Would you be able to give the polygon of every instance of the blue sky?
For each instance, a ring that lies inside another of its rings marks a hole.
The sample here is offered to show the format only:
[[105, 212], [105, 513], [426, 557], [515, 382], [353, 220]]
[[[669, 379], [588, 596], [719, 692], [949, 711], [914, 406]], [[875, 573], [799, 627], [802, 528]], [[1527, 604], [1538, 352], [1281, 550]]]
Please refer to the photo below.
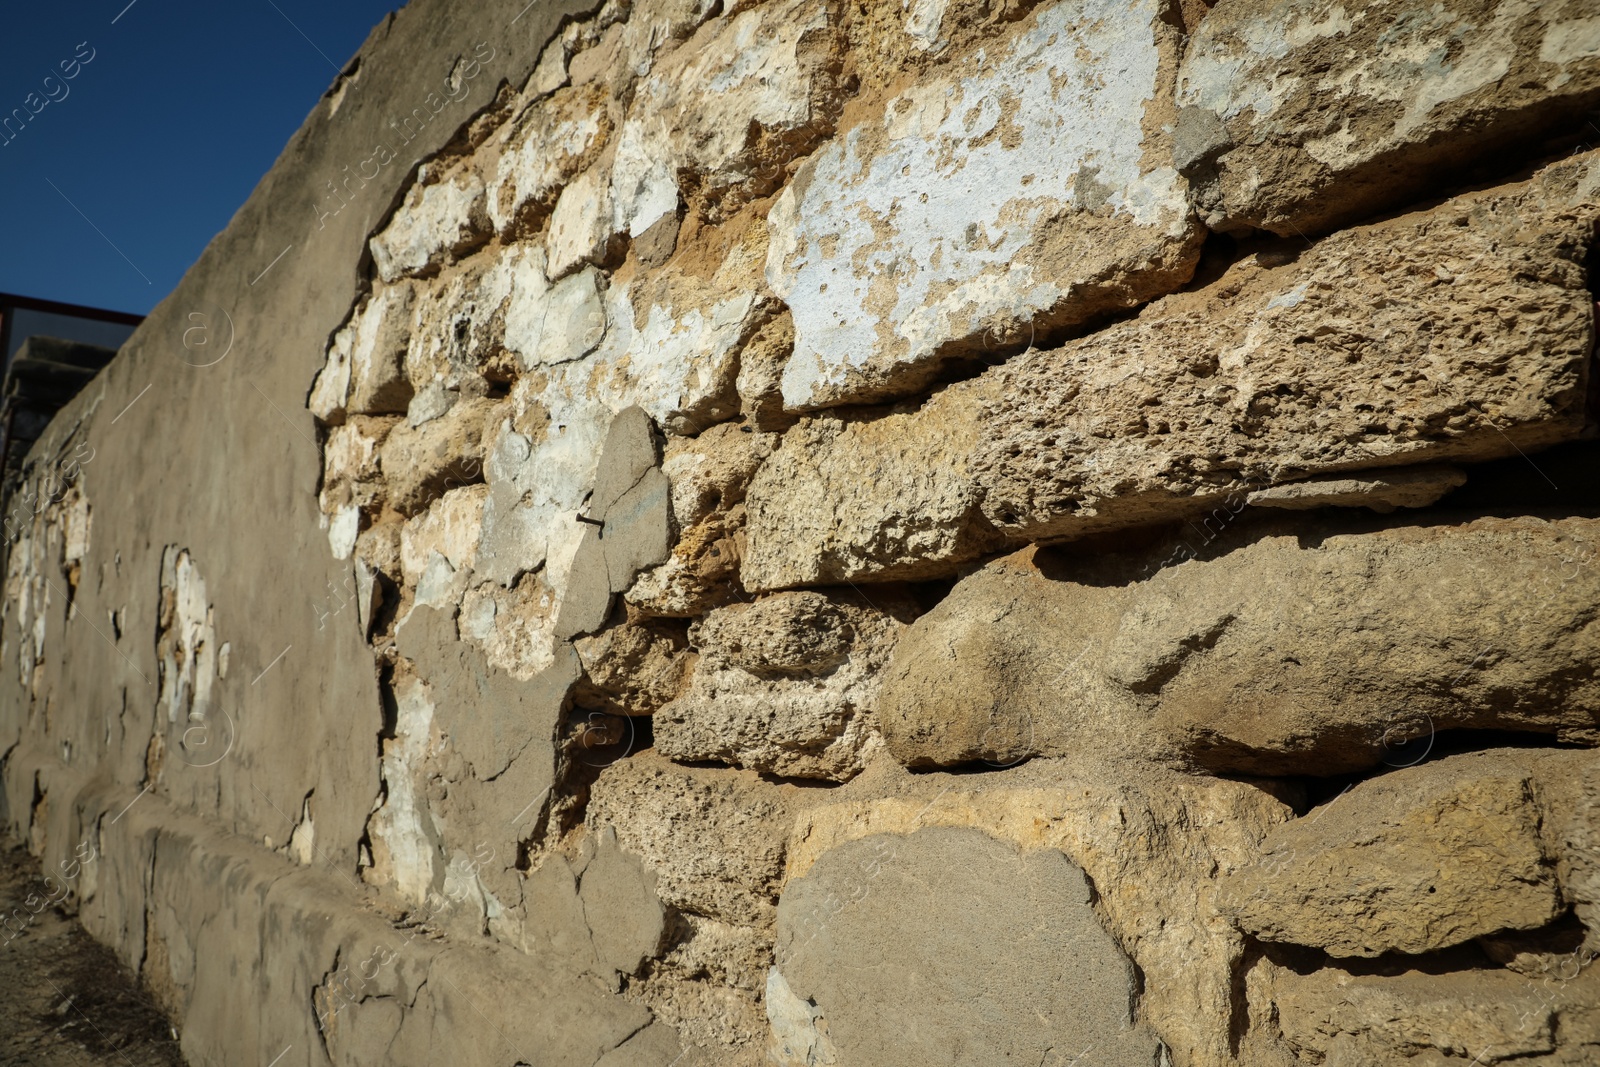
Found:
[[0, 27], [0, 119], [21, 108], [29, 121], [0, 128], [0, 204], [5, 212], [0, 258], [0, 291], [143, 314], [170, 291], [214, 235], [228, 222], [365, 36], [401, 0], [139, 0], [69, 0], [53, 3], [8, 3]]

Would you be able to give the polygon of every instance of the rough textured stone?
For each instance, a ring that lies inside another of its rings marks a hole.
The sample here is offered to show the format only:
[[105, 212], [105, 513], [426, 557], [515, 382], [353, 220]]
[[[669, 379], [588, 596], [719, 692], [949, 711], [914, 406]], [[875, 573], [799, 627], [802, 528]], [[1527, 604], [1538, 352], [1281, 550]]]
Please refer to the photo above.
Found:
[[574, 695], [580, 705], [619, 715], [652, 715], [679, 694], [692, 659], [681, 623], [665, 622], [644, 618], [609, 626], [594, 635], [579, 638], [573, 643], [585, 671], [585, 679]]
[[454, 485], [467, 485], [481, 477], [485, 429], [497, 422], [501, 412], [499, 404], [485, 398], [459, 400], [444, 414], [415, 427], [405, 422], [394, 427], [384, 439], [378, 457], [384, 471], [389, 505], [403, 515], [416, 515]]
[[413, 185], [385, 230], [372, 239], [370, 246], [379, 276], [386, 282], [395, 282], [404, 275], [421, 273], [437, 268], [448, 258], [459, 256], [486, 238], [489, 223], [485, 200], [485, 185], [480, 177], [462, 170], [435, 177], [429, 164], [419, 168], [418, 183]]
[[1165, 298], [1139, 315], [1054, 351], [1034, 351], [936, 394], [916, 411], [863, 420], [809, 419], [786, 433], [784, 446], [752, 483], [744, 584], [754, 590], [864, 577], [878, 580], [945, 570], [995, 547], [989, 524], [1010, 539], [1062, 538], [1203, 514], [1229, 495], [1323, 474], [1444, 460], [1486, 459], [1530, 451], [1577, 436], [1582, 426], [1595, 319], [1583, 260], [1593, 241], [1594, 215], [1568, 170], [1554, 168], [1527, 184], [1327, 238], [1285, 264], [1257, 254], [1201, 290]]
[[1591, 6], [1578, 0], [1454, 0], [1430, 7], [1389, 0], [1349, 9], [1301, 0], [1221, 0], [1193, 32], [1181, 70], [1176, 138], [1180, 165], [1196, 184], [1196, 200], [1212, 229], [1265, 228], [1282, 235], [1310, 234], [1422, 195], [1439, 176], [1582, 122], [1580, 116], [1600, 102], [1600, 35]]
[[[1361, 784], [1309, 816], [1273, 830], [1263, 844], [1264, 857], [1224, 882], [1223, 906], [1235, 923], [1260, 940], [1312, 946], [1339, 957], [1376, 957], [1388, 952], [1415, 954], [1431, 952], [1499, 931], [1538, 929], [1555, 919], [1564, 908], [1551, 854], [1541, 838], [1542, 804], [1535, 778], [1512, 750], [1445, 759], [1403, 769]], [[1575, 769], [1575, 761], [1565, 760], [1561, 769]]]
[[749, 482], [763, 461], [774, 452], [780, 439], [774, 434], [753, 432], [748, 427], [723, 423], [694, 438], [669, 441], [661, 467], [670, 482], [672, 513], [678, 537], [666, 562], [642, 573], [625, 595], [628, 603], [652, 614], [684, 617], [697, 615], [740, 598], [738, 578], [746, 513], [744, 503]]
[[1169, 116], [1179, 34], [1161, 19], [1157, 2], [1092, 1], [1044, 6], [1009, 39], [979, 50], [884, 104], [881, 118], [857, 126], [807, 160], [774, 206], [767, 281], [793, 312], [797, 340], [781, 380], [784, 405], [797, 410], [901, 395], [927, 384], [945, 357], [974, 349], [986, 331], [1010, 341], [1026, 339], [1030, 323], [1049, 329], [1141, 303], [1187, 282], [1198, 254], [1200, 232], [1191, 221], [1184, 184], [1154, 131]]
[[1381, 472], [1371, 476], [1354, 478], [1316, 478], [1249, 493], [1247, 504], [1290, 510], [1306, 510], [1329, 506], [1366, 507], [1380, 513], [1389, 513], [1401, 507], [1424, 507], [1434, 503], [1467, 480], [1467, 474], [1458, 468], [1427, 466]]
[[716, 610], [690, 629], [689, 641], [700, 652], [686, 692], [655, 715], [654, 734], [657, 750], [679, 760], [724, 762], [782, 776], [844, 780], [859, 772], [878, 746], [874, 713], [880, 673], [914, 608], [896, 599], [881, 598], [877, 604], [858, 595], [804, 592], [782, 594]]
[[1061, 854], [1043, 850], [1025, 854], [974, 829], [930, 828], [903, 837], [877, 836], [849, 842], [821, 855], [804, 877], [788, 882], [780, 905], [777, 967], [797, 997], [818, 1007], [841, 1064], [908, 1065], [974, 1065], [1002, 1060], [1033, 1063], [1056, 1049], [1093, 1049], [1104, 1064], [1149, 1067], [1158, 1061], [1158, 1039], [1133, 1020], [1133, 966], [1099, 922], [1084, 873]]
[[786, 161], [807, 151], [829, 130], [838, 109], [836, 9], [800, 0], [777, 0], [706, 25], [692, 41], [655, 64], [638, 89], [620, 133], [612, 177], [615, 228], [637, 238], [662, 218], [676, 213], [682, 196], [718, 214], [737, 206], [738, 191], [770, 187]]
[[1221, 508], [1201, 559], [1186, 543], [1093, 560], [1026, 551], [974, 573], [902, 636], [885, 676], [877, 716], [891, 752], [911, 765], [950, 765], [978, 759], [1013, 761], [1032, 753], [1133, 752], [1231, 771], [1328, 774], [1415, 761], [1436, 730], [1513, 729], [1584, 738], [1595, 728], [1600, 702], [1594, 674], [1597, 521], [1495, 520], [1362, 531], [1322, 528], [1312, 536], [1248, 527]]
[[1536, 982], [1507, 971], [1464, 970], [1437, 974], [1413, 970], [1402, 973], [1353, 975], [1328, 966], [1305, 975], [1264, 961], [1251, 970], [1245, 985], [1253, 1014], [1270, 1013], [1281, 1033], [1281, 1047], [1299, 1059], [1267, 1059], [1275, 1049], [1261, 1036], [1240, 1051], [1257, 1062], [1304, 1062], [1312, 1058], [1355, 1065], [1432, 1064], [1459, 1062], [1580, 1065], [1591, 1061], [1599, 1037], [1594, 1010], [1600, 969], [1572, 970], [1563, 980]]
[[525, 111], [522, 121], [507, 129], [498, 162], [487, 190], [487, 212], [498, 232], [512, 236], [531, 231], [542, 216], [549, 213], [566, 184], [595, 160], [607, 142], [614, 125], [603, 90], [593, 85], [564, 91]]
[[740, 925], [768, 926], [772, 922], [789, 817], [783, 792], [764, 787], [754, 773], [680, 767], [642, 754], [605, 768], [593, 787], [585, 821], [593, 833], [614, 826], [621, 848], [644, 859], [657, 878], [657, 891], [663, 901], [678, 909]]

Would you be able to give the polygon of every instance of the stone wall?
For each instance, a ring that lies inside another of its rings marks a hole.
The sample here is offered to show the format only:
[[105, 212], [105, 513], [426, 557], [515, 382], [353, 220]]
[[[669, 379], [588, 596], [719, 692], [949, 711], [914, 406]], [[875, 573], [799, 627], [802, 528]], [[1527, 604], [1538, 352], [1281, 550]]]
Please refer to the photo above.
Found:
[[27, 506], [12, 502], [0, 682], [5, 821], [61, 872], [84, 923], [134, 967], [176, 1020], [192, 1062], [658, 1065], [1585, 1064], [1600, 1060], [1600, 567], [1594, 371], [1600, 161], [1600, 15], [1579, 0], [1326, 5], [1222, 0], [569, 0], [565, 5], [417, 0], [374, 32], [229, 228], [31, 454]]

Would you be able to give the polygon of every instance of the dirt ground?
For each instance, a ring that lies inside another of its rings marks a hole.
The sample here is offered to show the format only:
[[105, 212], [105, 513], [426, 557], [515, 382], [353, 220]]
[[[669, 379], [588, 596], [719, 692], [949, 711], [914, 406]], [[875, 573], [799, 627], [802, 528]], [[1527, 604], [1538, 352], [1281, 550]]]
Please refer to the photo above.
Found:
[[55, 885], [47, 885], [37, 862], [12, 840], [0, 840], [0, 1067], [185, 1067], [168, 1022], [108, 950], [93, 940], [75, 921], [47, 903]]

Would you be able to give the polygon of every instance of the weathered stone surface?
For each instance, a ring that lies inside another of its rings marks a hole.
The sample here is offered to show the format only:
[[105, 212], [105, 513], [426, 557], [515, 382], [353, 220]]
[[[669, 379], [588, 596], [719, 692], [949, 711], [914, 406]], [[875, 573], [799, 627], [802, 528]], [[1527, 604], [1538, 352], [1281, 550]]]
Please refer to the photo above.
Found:
[[[878, 788], [891, 794], [872, 799], [827, 801], [797, 816], [788, 851], [786, 882], [805, 876], [816, 859], [845, 842], [878, 835], [908, 835], [929, 827], [968, 827], [1013, 844], [1026, 855], [1041, 851], [1064, 854], [1086, 872], [1098, 895], [1101, 918], [1144, 975], [1141, 1015], [1166, 1043], [1178, 1065], [1234, 1063], [1233, 1035], [1242, 1023], [1230, 991], [1243, 951], [1243, 938], [1219, 915], [1216, 876], [1252, 861], [1267, 830], [1293, 817], [1290, 807], [1254, 785], [1159, 771], [1147, 766], [1030, 764], [981, 778], [918, 774]], [[817, 919], [826, 926], [828, 913], [885, 892], [870, 870], [862, 870]], [[865, 776], [838, 791], [847, 794], [868, 781]]]
[[486, 429], [495, 425], [502, 413], [500, 404], [485, 397], [458, 400], [442, 415], [415, 427], [406, 421], [394, 427], [383, 441], [378, 457], [385, 476], [389, 505], [403, 515], [415, 515], [453, 486], [465, 486], [481, 478], [483, 447]]
[[804, 419], [783, 436], [780, 448], [759, 468], [748, 489], [745, 551], [741, 560], [740, 581], [754, 591], [851, 580], [912, 579], [948, 573], [952, 566], [998, 548], [1005, 542], [981, 512], [981, 493], [969, 466], [985, 431], [965, 390], [950, 389], [921, 410], [872, 418], [826, 415]]
[[655, 892], [655, 877], [638, 859], [623, 852], [618, 845], [615, 831], [608, 827], [600, 833], [594, 856], [584, 869], [579, 889], [584, 918], [589, 928], [597, 959], [601, 965], [624, 974], [636, 974], [645, 961], [659, 953], [666, 930], [665, 912]]
[[740, 598], [738, 575], [746, 514], [744, 503], [749, 482], [763, 461], [773, 454], [780, 441], [776, 434], [752, 432], [745, 426], [722, 423], [693, 438], [669, 441], [661, 467], [671, 485], [671, 508], [678, 536], [667, 562], [643, 572], [626, 593], [626, 602], [652, 614], [684, 617], [697, 615]]
[[699, 652], [686, 692], [654, 716], [655, 745], [664, 755], [680, 760], [722, 762], [788, 777], [846, 780], [859, 772], [879, 745], [874, 715], [879, 675], [899, 634], [914, 615], [914, 608], [896, 599], [881, 598], [876, 604], [856, 594], [782, 593], [753, 603], [720, 608], [690, 628], [689, 641]]
[[626, 716], [652, 715], [679, 694], [692, 658], [682, 624], [643, 618], [628, 620], [576, 640], [573, 644], [586, 673], [574, 697], [582, 706]]
[[[1595, 679], [1597, 572], [1589, 563], [1600, 544], [1600, 524], [1591, 519], [1543, 520], [1527, 518], [1347, 532], [1319, 528], [1315, 537], [1238, 525], [1231, 529], [1199, 559], [1187, 545], [1090, 560], [1025, 551], [973, 574], [903, 635], [887, 670], [877, 716], [891, 752], [910, 765], [950, 765], [978, 759], [1013, 761], [1032, 753], [1129, 752], [1247, 773], [1330, 773], [1415, 762], [1435, 730], [1513, 729], [1586, 738], [1600, 715], [1600, 690]], [[1240, 523], [1221, 508], [1217, 526]]]
[[424, 512], [415, 516], [403, 525], [400, 536], [400, 572], [407, 583], [415, 585], [427, 570], [434, 555], [442, 556], [453, 570], [470, 569], [475, 562], [478, 534], [487, 488], [481, 484], [449, 490]]
[[1467, 474], [1459, 468], [1426, 466], [1415, 468], [1402, 468], [1354, 478], [1316, 478], [1301, 482], [1294, 482], [1250, 493], [1247, 498], [1247, 504], [1290, 510], [1306, 510], [1324, 507], [1366, 507], [1380, 513], [1389, 513], [1401, 507], [1424, 507], [1435, 503], [1452, 490], [1466, 483]]
[[820, 855], [805, 876], [788, 882], [779, 909], [777, 966], [796, 997], [817, 1005], [841, 1064], [908, 1065], [1034, 1062], [1058, 1048], [1095, 1049], [1099, 1063], [1144, 1067], [1158, 1062], [1158, 1039], [1134, 1022], [1134, 969], [1090, 907], [1091, 891], [1082, 871], [1059, 853], [1046, 850], [1024, 853], [977, 830], [939, 827], [899, 836], [874, 836], [846, 843]]
[[663, 901], [680, 910], [740, 925], [768, 926], [772, 923], [789, 817], [784, 792], [765, 785], [751, 772], [680, 767], [643, 753], [605, 768], [592, 788], [585, 821], [593, 833], [614, 826], [621, 848], [644, 859], [657, 878], [657, 891]]
[[563, 190], [552, 211], [545, 245], [550, 277], [559, 278], [584, 265], [600, 265], [612, 257], [616, 243], [612, 222], [614, 211], [610, 197], [609, 170], [598, 165], [577, 177]]
[[1224, 911], [1246, 931], [1262, 940], [1316, 947], [1338, 957], [1374, 957], [1389, 952], [1416, 954], [1435, 951], [1503, 930], [1533, 930], [1551, 922], [1564, 909], [1553, 860], [1541, 837], [1541, 803], [1535, 778], [1511, 750], [1427, 762], [1362, 783], [1313, 814], [1273, 830], [1264, 841], [1262, 859], [1224, 881]]
[[828, 1035], [827, 1021], [815, 1005], [796, 996], [779, 970], [774, 966], [770, 971], [765, 990], [764, 1003], [772, 1035], [769, 1057], [777, 1067], [815, 1067], [838, 1064], [838, 1054]]
[[620, 134], [612, 176], [615, 228], [637, 238], [665, 216], [676, 214], [681, 196], [716, 218], [738, 206], [739, 198], [770, 189], [787, 161], [810, 150], [830, 129], [839, 107], [837, 9], [800, 0], [777, 0], [706, 25], [692, 41], [657, 62], [639, 86]]
[[748, 552], [741, 571], [747, 589], [944, 572], [995, 546], [985, 521], [1008, 538], [1061, 538], [1200, 515], [1234, 492], [1257, 490], [1315, 475], [1444, 460], [1496, 458], [1574, 438], [1581, 429], [1594, 317], [1583, 260], [1593, 241], [1594, 213], [1570, 168], [1553, 168], [1527, 184], [1327, 238], [1286, 264], [1254, 255], [1202, 290], [1165, 298], [1139, 315], [1054, 351], [1034, 351], [938, 393], [914, 412], [860, 420], [809, 419], [794, 428], [751, 486]]
[[565, 185], [598, 157], [614, 128], [604, 89], [592, 85], [560, 92], [525, 112], [521, 121], [507, 129], [498, 162], [487, 190], [487, 212], [497, 232], [513, 236], [532, 231], [541, 217], [550, 212]]
[[489, 227], [484, 183], [480, 177], [463, 169], [436, 176], [428, 163], [418, 169], [418, 183], [413, 185], [387, 227], [371, 240], [370, 247], [378, 274], [386, 282], [395, 282], [403, 276], [436, 270], [445, 260], [461, 255], [487, 238]]
[[1206, 15], [1189, 42], [1180, 77], [1176, 131], [1180, 166], [1196, 184], [1196, 200], [1212, 229], [1264, 228], [1282, 235], [1311, 234], [1423, 195], [1440, 176], [1557, 131], [1600, 103], [1600, 38], [1591, 7], [1580, 0], [1454, 0], [1425, 10], [1399, 0], [1386, 0], [1351, 11], [1302, 0], [1222, 0]]
[[1192, 223], [1185, 186], [1153, 131], [1168, 120], [1179, 45], [1177, 30], [1163, 21], [1155, 1], [1094, 0], [1085, 4], [1044, 6], [1009, 39], [973, 53], [884, 104], [881, 117], [857, 126], [806, 161], [774, 206], [767, 281], [793, 312], [797, 340], [781, 381], [784, 405], [797, 410], [902, 395], [926, 385], [946, 357], [975, 350], [986, 332], [1015, 341], [1028, 337], [1029, 324], [1049, 329], [1136, 305], [1186, 283], [1197, 258], [1201, 231]]
[[[1598, 1036], [1594, 1012], [1600, 968], [1572, 969], [1563, 980], [1536, 982], [1507, 971], [1464, 970], [1442, 973], [1351, 974], [1329, 966], [1303, 975], [1263, 960], [1250, 971], [1245, 985], [1252, 1016], [1275, 1018], [1283, 1044], [1299, 1063], [1314, 1057], [1328, 1063], [1364, 1065], [1462, 1062], [1579, 1065], [1591, 1061]], [[1247, 1041], [1243, 1055], [1271, 1063], [1268, 1041]]]

